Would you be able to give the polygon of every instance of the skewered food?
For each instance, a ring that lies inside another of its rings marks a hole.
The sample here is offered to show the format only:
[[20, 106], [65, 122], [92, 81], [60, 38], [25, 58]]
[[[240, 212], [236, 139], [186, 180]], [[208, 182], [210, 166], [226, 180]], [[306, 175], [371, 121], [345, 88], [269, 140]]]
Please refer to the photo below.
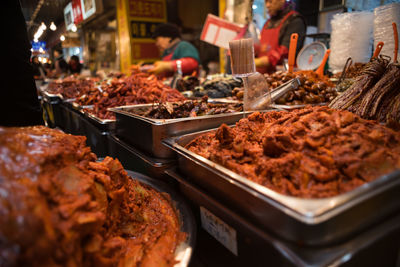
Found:
[[320, 198], [333, 196], [350, 191], [363, 184], [371, 181], [400, 167], [400, 134], [373, 121], [365, 120], [350, 112], [334, 110], [327, 107], [308, 107], [289, 112], [285, 111], [275, 111], [263, 113], [254, 113], [247, 118], [239, 121], [234, 128], [223, 125], [216, 131], [201, 135], [188, 144], [186, 148], [239, 174], [255, 182], [285, 195], [307, 198]]
[[[364, 68], [366, 64], [367, 63], [364, 63], [356, 62], [348, 68], [345, 74], [346, 74], [345, 78], [354, 78], [360, 75]], [[340, 72], [335, 74], [334, 73], [333, 77], [338, 78], [340, 78], [342, 74], [342, 72]]]
[[[147, 117], [157, 119], [171, 119], [180, 118], [195, 117], [207, 115], [212, 115], [228, 113], [237, 112], [243, 111], [243, 103], [208, 103], [208, 97], [204, 96], [201, 101], [187, 100], [189, 101], [174, 103], [168, 102], [156, 104], [152, 107], [148, 108], [144, 108], [143, 111], [135, 111], [136, 114]], [[129, 109], [125, 110], [129, 112]]]
[[40, 126], [21, 128], [0, 128], [0, 173], [0, 266], [171, 266], [175, 263], [174, 256], [175, 247], [186, 237], [179, 230], [179, 221], [167, 195], [160, 194], [148, 186], [130, 178], [118, 161], [108, 157], [101, 162], [96, 162], [96, 157], [85, 144], [85, 137], [68, 135], [56, 130]]

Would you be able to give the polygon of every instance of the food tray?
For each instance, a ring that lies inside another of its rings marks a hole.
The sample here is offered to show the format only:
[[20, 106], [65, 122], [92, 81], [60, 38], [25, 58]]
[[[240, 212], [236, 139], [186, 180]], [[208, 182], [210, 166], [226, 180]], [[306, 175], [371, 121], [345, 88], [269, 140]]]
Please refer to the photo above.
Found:
[[400, 170], [381, 177], [350, 192], [333, 197], [321, 199], [308, 199], [286, 196], [253, 182], [218, 164], [204, 158], [184, 148], [185, 145], [198, 136], [211, 130], [168, 138], [165, 143], [178, 154], [178, 169], [190, 179], [207, 189], [214, 195], [218, 195], [231, 205], [238, 208], [258, 224], [288, 240], [309, 245], [319, 245], [333, 243], [341, 240], [364, 229], [400, 209]]
[[[81, 110], [84, 115], [84, 117], [88, 119], [92, 124], [100, 130], [106, 132], [114, 132], [116, 125], [116, 121], [112, 119], [101, 119], [94, 115], [86, 111]], [[90, 109], [93, 107], [87, 107], [86, 108]]]
[[133, 178], [138, 180], [141, 182], [150, 186], [159, 192], [165, 192], [169, 194], [173, 203], [172, 203], [178, 212], [178, 217], [181, 224], [181, 231], [187, 233], [187, 239], [178, 246], [175, 253], [175, 259], [179, 262], [173, 266], [178, 267], [184, 267], [188, 266], [193, 252], [196, 241], [196, 224], [193, 216], [189, 208], [183, 199], [173, 190], [168, 186], [162, 182], [158, 180], [151, 178], [139, 173], [127, 170], [128, 175]]
[[[196, 250], [197, 258], [200, 258], [204, 266], [220, 266], [222, 261], [225, 266], [315, 266], [395, 266], [398, 260], [400, 245], [398, 241], [400, 237], [400, 214], [395, 214], [381, 223], [372, 227], [350, 239], [343, 242], [329, 246], [319, 246], [313, 247], [296, 244], [283, 240], [272, 234], [259, 228], [250, 222], [232, 207], [225, 206], [216, 198], [210, 196], [206, 190], [202, 190], [197, 186], [185, 179], [174, 168], [166, 171], [169, 176], [177, 181], [179, 185], [180, 193], [188, 199], [192, 205], [195, 217], [202, 214], [202, 210], [205, 209], [218, 218], [222, 223], [217, 221], [217, 226], [213, 229], [219, 229], [220, 237], [230, 236], [224, 233], [225, 227], [217, 227], [224, 223], [235, 231], [236, 235], [230, 238], [230, 244], [235, 243], [237, 250], [237, 256], [226, 249], [222, 242], [227, 239], [214, 239], [205, 229], [203, 220], [198, 222], [199, 228]], [[259, 252], [262, 247], [262, 253]]]
[[128, 144], [115, 135], [112, 134], [107, 137], [108, 139], [108, 155], [119, 159], [124, 166], [130, 169], [133, 169], [140, 172], [155, 178], [160, 179], [165, 178], [165, 170], [172, 167], [172, 166], [176, 165], [176, 160], [172, 159], [159, 159], [151, 157], [142, 152]]
[[232, 124], [236, 122], [251, 112], [238, 112], [214, 115], [208, 115], [195, 117], [172, 119], [154, 119], [126, 112], [125, 110], [129, 109], [134, 111], [149, 107], [150, 107], [154, 104], [145, 104], [141, 105], [136, 105], [113, 108], [108, 109], [115, 112], [117, 121], [116, 124], [116, 135], [122, 137], [131, 144], [157, 158], [170, 158], [174, 157], [174, 152], [162, 144], [162, 140], [169, 137], [197, 131], [218, 127], [223, 123]]

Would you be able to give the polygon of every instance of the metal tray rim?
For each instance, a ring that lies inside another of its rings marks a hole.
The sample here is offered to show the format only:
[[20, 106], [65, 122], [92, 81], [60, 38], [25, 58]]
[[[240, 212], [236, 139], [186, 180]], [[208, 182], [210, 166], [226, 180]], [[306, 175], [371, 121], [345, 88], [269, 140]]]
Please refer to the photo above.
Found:
[[[351, 191], [333, 197], [318, 199], [307, 199], [284, 195], [274, 191], [264, 186], [258, 184], [220, 165], [190, 151], [178, 144], [178, 141], [182, 138], [212, 131], [217, 129], [208, 130], [164, 139], [163, 143], [181, 155], [187, 157], [196, 163], [214, 172], [225, 179], [255, 196], [258, 197], [281, 210], [292, 217], [307, 224], [317, 224], [326, 221], [340, 213], [347, 210], [366, 199], [378, 194], [394, 184], [400, 183], [400, 179], [393, 178], [400, 175], [400, 170], [396, 170], [391, 173], [382, 176]], [[311, 207], [303, 207], [306, 205], [311, 205]]]
[[184, 267], [188, 266], [191, 259], [196, 241], [196, 224], [193, 215], [185, 202], [183, 202], [183, 198], [179, 195], [167, 185], [155, 179], [139, 173], [129, 170], [125, 170], [129, 177], [149, 186], [155, 190], [160, 193], [164, 192], [168, 193], [171, 199], [171, 203], [175, 210], [179, 212], [178, 216], [182, 224], [181, 227], [181, 231], [185, 230], [185, 226], [190, 233], [186, 233], [189, 235], [187, 240], [183, 241], [176, 247], [175, 252], [175, 260], [179, 261], [175, 265], [174, 263], [174, 267]]
[[134, 105], [117, 107], [107, 109], [110, 111], [141, 120], [150, 123], [154, 125], [164, 125], [171, 124], [183, 121], [190, 121], [195, 120], [206, 119], [226, 117], [234, 115], [238, 115], [243, 114], [243, 117], [244, 116], [253, 112], [251, 111], [234, 112], [212, 115], [208, 115], [193, 117], [182, 118], [170, 119], [154, 119], [139, 115], [128, 112], [122, 110], [122, 108], [140, 108], [147, 107], [152, 105], [154, 104], [145, 104], [141, 105]]

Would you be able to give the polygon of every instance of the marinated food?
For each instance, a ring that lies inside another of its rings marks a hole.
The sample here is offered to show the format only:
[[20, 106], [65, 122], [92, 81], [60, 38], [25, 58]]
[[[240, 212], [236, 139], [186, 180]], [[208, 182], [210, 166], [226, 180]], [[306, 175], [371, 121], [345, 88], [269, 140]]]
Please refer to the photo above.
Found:
[[58, 94], [62, 95], [64, 99], [72, 99], [80, 96], [84, 94], [88, 94], [94, 87], [95, 90], [95, 84], [98, 80], [98, 78], [92, 78], [80, 79], [73, 77], [68, 77], [62, 80], [58, 80], [50, 83], [46, 91], [52, 94]]
[[102, 119], [115, 119], [114, 113], [108, 110], [108, 108], [127, 105], [153, 103], [164, 102], [173, 102], [186, 100], [185, 98], [180, 92], [165, 85], [154, 75], [150, 75], [145, 73], [135, 73], [123, 79], [114, 79], [108, 83], [103, 83], [100, 90], [96, 90], [86, 95], [81, 96], [77, 101], [81, 106], [94, 105], [94, 108], [86, 110], [90, 113]]
[[282, 194], [305, 198], [318, 198], [331, 197], [352, 190], [361, 185], [369, 182], [400, 167], [400, 134], [373, 121], [365, 120], [348, 111], [341, 111], [319, 106], [290, 111], [275, 111], [263, 113], [256, 112], [246, 118], [239, 121], [233, 129], [224, 124], [216, 131], [201, 135], [188, 144], [186, 148], [247, 178]]
[[108, 157], [101, 162], [96, 162], [96, 157], [85, 144], [85, 137], [68, 135], [56, 130], [40, 126], [21, 128], [0, 128], [0, 232], [0, 266], [171, 266], [175, 264], [174, 252], [178, 244], [185, 238], [185, 234], [181, 232], [178, 217], [170, 202], [169, 196], [158, 192], [148, 186], [130, 178], [118, 161]]
[[127, 112], [132, 112], [138, 115], [156, 119], [173, 119], [180, 118], [195, 117], [207, 115], [214, 115], [228, 113], [239, 112], [243, 111], [243, 103], [207, 103], [208, 99], [206, 95], [201, 101], [190, 100], [183, 102], [175, 102], [177, 103], [170, 102], [160, 103], [148, 108], [144, 108], [141, 110], [133, 109], [135, 110], [126, 109]]

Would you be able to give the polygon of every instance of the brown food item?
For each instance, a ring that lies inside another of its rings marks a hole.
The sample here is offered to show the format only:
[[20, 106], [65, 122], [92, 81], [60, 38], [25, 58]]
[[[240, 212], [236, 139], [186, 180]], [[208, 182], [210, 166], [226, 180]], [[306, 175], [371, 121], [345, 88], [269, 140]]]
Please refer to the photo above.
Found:
[[[188, 100], [184, 102], [170, 103], [172, 102], [161, 103], [148, 109], [143, 110], [143, 112], [135, 111], [135, 114], [151, 118], [158, 119], [171, 119], [180, 118], [195, 117], [209, 115], [214, 115], [228, 113], [239, 112], [243, 111], [243, 103], [208, 103], [208, 97], [204, 96], [201, 101]], [[126, 111], [130, 112], [128, 108]]]
[[180, 231], [179, 221], [167, 195], [159, 193], [147, 186], [129, 177], [118, 160], [107, 157], [101, 162], [96, 162], [96, 157], [85, 144], [85, 137], [68, 135], [56, 130], [40, 126], [21, 128], [0, 128], [0, 207], [0, 266], [171, 266], [175, 263], [174, 256], [175, 247], [186, 237]]
[[386, 69], [388, 62], [386, 59], [376, 58], [367, 63], [362, 72], [355, 80], [353, 84], [343, 93], [334, 99], [329, 105], [331, 108], [340, 109], [348, 109], [351, 111], [357, 110], [362, 98], [365, 93], [369, 91], [382, 76]]
[[275, 111], [263, 113], [254, 113], [247, 118], [239, 121], [233, 129], [223, 124], [216, 132], [203, 134], [188, 144], [186, 148], [247, 178], [282, 194], [305, 198], [316, 198], [331, 197], [351, 190], [363, 184], [371, 181], [400, 167], [400, 134], [373, 121], [364, 120], [350, 112], [334, 110], [327, 107], [309, 107], [290, 111]]
[[48, 85], [47, 92], [54, 94], [60, 94], [66, 99], [71, 99], [76, 98], [84, 94], [88, 94], [94, 89], [95, 83], [99, 78], [92, 78], [80, 79], [73, 77], [68, 77], [64, 79], [52, 82]]
[[[363, 70], [363, 69], [367, 63], [364, 63], [356, 62], [347, 69], [345, 78], [354, 78], [360, 75]], [[334, 78], [340, 78], [342, 74], [342, 72], [340, 72], [333, 75]]]
[[327, 103], [331, 101], [337, 94], [333, 84], [325, 77], [320, 77], [312, 71], [300, 71], [292, 73], [278, 71], [272, 74], [267, 74], [265, 75], [267, 83], [272, 90], [276, 88], [286, 82], [294, 78], [298, 78], [301, 84], [298, 89], [287, 93], [287, 94], [276, 100], [276, 104], [292, 105], [307, 104], [312, 104]]
[[167, 102], [175, 102], [185, 100], [185, 97], [177, 90], [165, 85], [154, 75], [138, 72], [139, 73], [134, 73], [130, 76], [119, 79], [114, 79], [109, 83], [104, 82], [101, 86], [101, 90], [96, 90], [79, 98], [77, 101], [81, 106], [94, 105], [93, 109], [88, 109], [87, 111], [102, 119], [115, 119], [114, 113], [107, 110], [108, 108], [127, 105], [152, 103]]

